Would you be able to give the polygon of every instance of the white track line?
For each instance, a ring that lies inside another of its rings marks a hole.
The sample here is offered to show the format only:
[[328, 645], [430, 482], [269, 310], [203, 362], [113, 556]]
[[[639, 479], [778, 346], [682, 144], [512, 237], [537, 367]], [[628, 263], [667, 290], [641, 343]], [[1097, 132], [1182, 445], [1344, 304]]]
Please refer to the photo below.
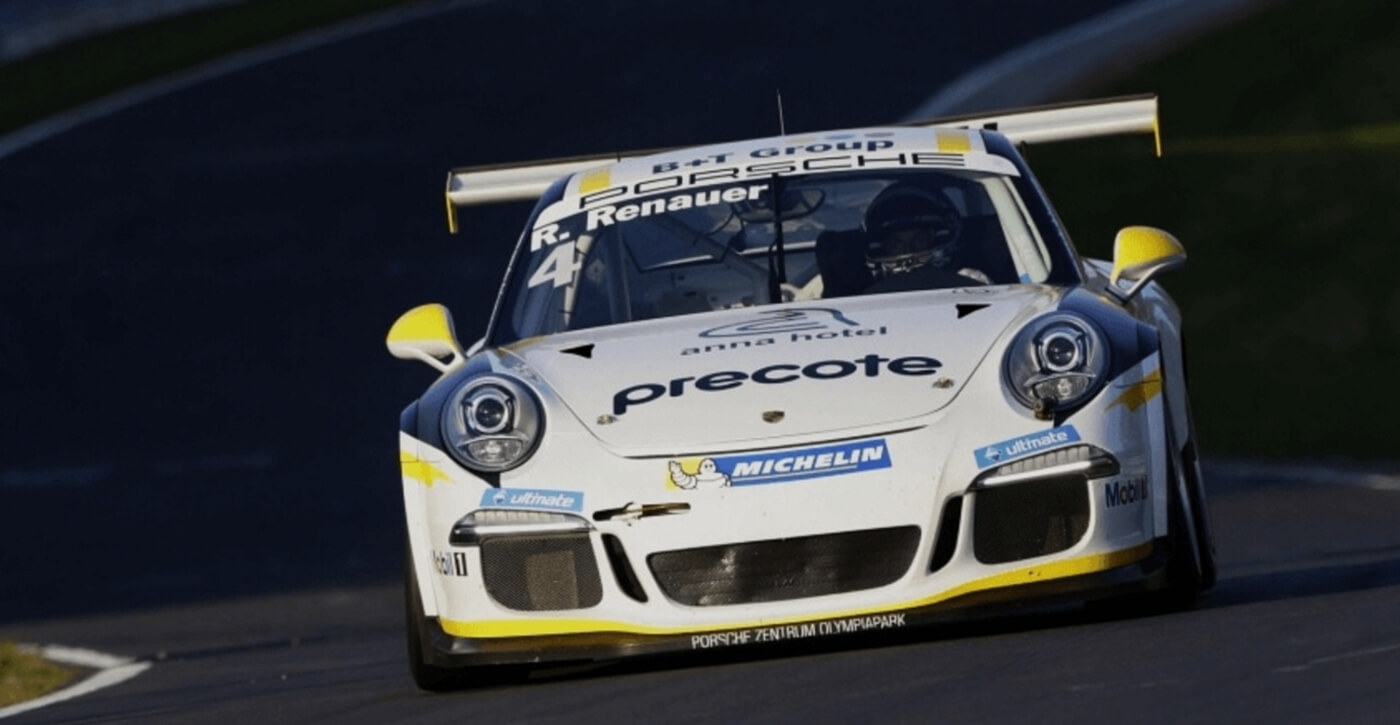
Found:
[[1082, 84], [1086, 79], [1124, 70], [1151, 60], [1180, 41], [1195, 37], [1205, 31], [1241, 16], [1275, 0], [1213, 0], [1207, 4], [1190, 0], [1142, 0], [1117, 7], [1051, 35], [1037, 39], [980, 66], [952, 82], [910, 114], [909, 119], [933, 118], [952, 114], [1046, 103]]
[[77, 127], [154, 99], [216, 78], [308, 50], [446, 12], [460, 7], [483, 4], [495, 0], [456, 0], [434, 4], [412, 5], [353, 20], [327, 28], [313, 31], [230, 55], [195, 68], [124, 90], [20, 129], [0, 139], [0, 159]]
[[0, 709], [0, 718], [8, 717], [61, 702], [121, 683], [132, 678], [151, 667], [151, 663], [117, 656], [91, 650], [53, 645], [42, 647], [28, 647], [22, 648], [36, 653], [53, 662], [97, 670], [95, 673], [64, 689], [39, 698]]

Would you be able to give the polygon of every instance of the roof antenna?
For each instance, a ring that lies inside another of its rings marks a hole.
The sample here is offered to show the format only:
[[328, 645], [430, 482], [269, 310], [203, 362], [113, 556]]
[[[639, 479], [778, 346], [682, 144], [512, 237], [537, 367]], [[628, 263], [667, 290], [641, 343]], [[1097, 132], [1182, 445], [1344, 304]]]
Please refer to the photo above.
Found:
[[782, 101], [780, 89], [775, 89], [780, 129], [780, 135], [784, 136], [786, 135]]

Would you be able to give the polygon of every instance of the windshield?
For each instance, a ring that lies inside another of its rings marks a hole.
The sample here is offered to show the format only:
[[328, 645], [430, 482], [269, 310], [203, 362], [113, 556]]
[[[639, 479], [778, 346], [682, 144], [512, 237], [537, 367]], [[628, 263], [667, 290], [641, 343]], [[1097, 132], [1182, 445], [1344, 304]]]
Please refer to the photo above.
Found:
[[512, 269], [498, 317], [496, 340], [503, 342], [544, 334], [723, 309], [784, 302], [929, 289], [1044, 282], [1051, 273], [1051, 256], [1010, 176], [978, 171], [956, 170], [759, 177], [600, 204], [566, 217], [542, 212], [533, 228]]

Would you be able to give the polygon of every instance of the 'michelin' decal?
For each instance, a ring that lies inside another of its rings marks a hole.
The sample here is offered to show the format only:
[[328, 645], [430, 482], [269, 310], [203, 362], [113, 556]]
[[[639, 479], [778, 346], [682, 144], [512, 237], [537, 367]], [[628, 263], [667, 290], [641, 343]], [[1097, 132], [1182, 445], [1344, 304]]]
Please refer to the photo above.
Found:
[[778, 483], [882, 469], [891, 467], [891, 458], [884, 438], [823, 446], [669, 461], [667, 483], [669, 488], [690, 489], [708, 489]]

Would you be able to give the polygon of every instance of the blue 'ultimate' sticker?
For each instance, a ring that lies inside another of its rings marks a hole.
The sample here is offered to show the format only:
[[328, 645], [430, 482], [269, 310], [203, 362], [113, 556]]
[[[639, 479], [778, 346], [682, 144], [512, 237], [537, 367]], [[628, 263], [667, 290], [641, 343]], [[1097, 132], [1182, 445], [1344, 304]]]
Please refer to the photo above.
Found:
[[685, 489], [720, 488], [778, 483], [890, 468], [891, 458], [885, 439], [873, 439], [824, 446], [670, 461], [668, 483], [673, 487]]
[[979, 470], [1032, 454], [1055, 448], [1068, 443], [1077, 442], [1081, 440], [1075, 428], [1071, 425], [1052, 428], [1047, 431], [1026, 435], [981, 447], [974, 452]]
[[583, 492], [535, 489], [502, 489], [489, 489], [483, 492], [480, 505], [484, 507], [581, 512], [583, 508]]

